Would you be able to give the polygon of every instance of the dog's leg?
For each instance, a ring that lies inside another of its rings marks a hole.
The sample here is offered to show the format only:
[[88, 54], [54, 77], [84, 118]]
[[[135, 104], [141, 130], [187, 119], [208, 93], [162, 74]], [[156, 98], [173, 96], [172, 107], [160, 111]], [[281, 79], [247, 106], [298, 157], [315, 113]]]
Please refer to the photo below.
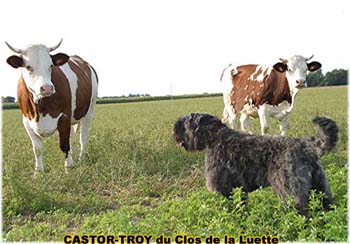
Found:
[[205, 168], [206, 186], [209, 191], [214, 192], [218, 192], [222, 194], [226, 197], [228, 198], [231, 194], [233, 187], [235, 187], [234, 180], [235, 179], [236, 179], [235, 175], [230, 172], [224, 162], [218, 161], [217, 158], [211, 157], [213, 156], [209, 153], [206, 154], [205, 163]]
[[247, 132], [251, 134], [253, 134], [250, 128], [250, 120], [249, 116], [245, 113], [241, 113], [240, 120], [241, 125], [241, 129], [243, 132]]
[[[293, 157], [288, 160], [291, 161], [285, 164], [287, 171], [286, 177], [285, 179], [288, 185], [287, 187], [289, 192], [286, 193], [295, 196], [295, 206], [300, 214], [307, 216], [308, 214], [308, 204], [310, 195], [310, 191], [312, 187], [312, 176], [311, 171], [306, 162], [301, 159], [293, 158]], [[290, 167], [290, 165], [294, 165], [290, 162], [295, 160], [294, 167]]]
[[304, 215], [308, 215], [308, 204], [310, 193], [312, 181], [311, 168], [301, 159], [291, 157], [295, 153], [286, 151], [284, 157], [278, 161], [269, 168], [269, 181], [275, 193], [280, 197], [284, 199], [289, 196], [293, 196], [295, 199], [295, 206], [299, 213]]
[[320, 167], [320, 162], [318, 162], [319, 167], [317, 168], [313, 174], [312, 183], [312, 189], [314, 189], [318, 191], [323, 192], [325, 195], [323, 199], [323, 205], [324, 209], [329, 210], [331, 210], [332, 209], [330, 205], [333, 204], [333, 198], [327, 179], [325, 174], [321, 166]]
[[309, 191], [306, 195], [305, 192], [299, 192], [301, 193], [297, 193], [296, 198], [295, 196], [296, 204], [295, 206], [299, 213], [306, 216], [308, 215], [308, 204], [310, 193], [309, 195]]
[[298, 182], [294, 182], [297, 184], [288, 184], [280, 189], [280, 192], [276, 194], [283, 197], [283, 198], [289, 195], [291, 195], [295, 197], [295, 207], [298, 211], [301, 214], [307, 216], [308, 214], [308, 204], [310, 195], [310, 191], [311, 187], [308, 183], [310, 183], [306, 181], [302, 181]]
[[228, 198], [230, 195], [232, 191], [233, 186], [229, 180], [232, 177], [229, 177], [229, 173], [219, 167], [215, 169], [206, 171], [206, 186], [209, 191], [214, 192], [218, 192]]

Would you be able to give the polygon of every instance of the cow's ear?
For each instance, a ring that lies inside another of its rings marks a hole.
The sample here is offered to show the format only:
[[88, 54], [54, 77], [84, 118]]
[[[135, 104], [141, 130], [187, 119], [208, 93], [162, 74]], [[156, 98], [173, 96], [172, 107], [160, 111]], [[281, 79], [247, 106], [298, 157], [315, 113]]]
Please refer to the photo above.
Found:
[[314, 61], [310, 63], [307, 63], [308, 70], [312, 72], [317, 70], [322, 67], [321, 63]]
[[287, 65], [284, 63], [281, 62], [277, 63], [272, 67], [279, 72], [283, 73], [284, 72], [287, 70]]
[[64, 64], [68, 61], [69, 57], [69, 56], [63, 53], [58, 53], [54, 55], [51, 55], [52, 61], [54, 65], [59, 66], [63, 65]]
[[7, 63], [14, 68], [16, 68], [23, 67], [24, 65], [23, 58], [15, 55], [10, 56], [7, 60]]

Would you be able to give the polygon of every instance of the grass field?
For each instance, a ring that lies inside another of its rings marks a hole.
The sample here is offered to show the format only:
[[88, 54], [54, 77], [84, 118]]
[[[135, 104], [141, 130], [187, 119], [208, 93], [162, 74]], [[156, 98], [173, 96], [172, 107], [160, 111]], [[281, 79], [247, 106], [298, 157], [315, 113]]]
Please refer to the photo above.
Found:
[[[253, 236], [270, 235], [278, 236], [281, 241], [347, 241], [347, 91], [346, 87], [333, 87], [329, 88], [311, 88], [301, 91], [291, 120], [288, 136], [302, 137], [316, 134], [316, 130], [311, 122], [314, 115], [323, 115], [334, 119], [340, 127], [340, 139], [336, 150], [321, 158], [335, 199], [335, 210], [326, 212], [320, 208], [320, 196], [314, 193], [310, 202], [310, 217], [304, 217], [297, 214], [291, 202], [286, 205], [273, 194], [271, 188], [260, 189], [249, 194], [249, 201], [247, 205], [236, 208], [241, 193], [240, 189], [234, 189], [232, 199], [226, 199], [218, 194], [207, 192], [203, 176], [204, 152], [190, 153], [176, 146], [172, 137], [173, 122], [181, 115], [193, 112], [208, 112], [221, 117], [223, 106], [222, 97], [216, 97], [117, 104], [102, 104], [97, 106], [89, 140], [89, 157], [86, 161], [78, 163], [68, 174], [64, 174], [64, 154], [59, 150], [57, 134], [46, 140], [44, 153], [45, 173], [40, 177], [33, 179], [34, 159], [31, 143], [21, 123], [21, 115], [19, 110], [3, 110], [3, 197], [2, 201], [3, 239], [7, 241], [62, 241], [65, 234], [145, 234], [155, 236], [163, 234], [169, 237], [184, 234], [194, 237], [204, 237], [211, 235], [221, 238], [225, 235], [236, 237], [240, 235], [249, 235]], [[277, 133], [278, 124], [273, 120], [271, 133]], [[254, 120], [252, 124], [255, 132], [259, 132], [258, 121]], [[74, 154], [79, 153], [76, 147]]]

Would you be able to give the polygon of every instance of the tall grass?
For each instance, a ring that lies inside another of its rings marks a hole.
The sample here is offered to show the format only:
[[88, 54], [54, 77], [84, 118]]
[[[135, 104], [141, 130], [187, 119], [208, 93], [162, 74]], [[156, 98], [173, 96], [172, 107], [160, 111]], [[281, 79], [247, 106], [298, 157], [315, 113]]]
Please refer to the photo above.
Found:
[[[311, 122], [312, 118], [316, 115], [328, 116], [336, 121], [340, 128], [340, 139], [336, 150], [321, 158], [335, 199], [335, 210], [326, 212], [320, 208], [320, 196], [314, 193], [310, 204], [310, 217], [306, 218], [297, 214], [292, 205], [281, 202], [272, 192], [271, 188], [266, 188], [250, 193], [248, 204], [240, 208], [236, 207], [241, 193], [240, 189], [235, 189], [231, 199], [226, 199], [218, 194], [206, 192], [203, 171], [204, 152], [190, 153], [176, 147], [172, 137], [173, 122], [181, 115], [193, 112], [205, 112], [221, 116], [223, 106], [222, 97], [216, 97], [117, 104], [98, 104], [90, 132], [88, 160], [78, 163], [68, 174], [64, 174], [64, 155], [59, 150], [57, 133], [45, 141], [44, 161], [45, 173], [36, 179], [32, 177], [34, 166], [34, 158], [30, 141], [21, 123], [21, 115], [19, 110], [3, 110], [3, 238], [8, 241], [62, 241], [63, 234], [74, 233], [146, 234], [153, 235], [165, 234], [171, 237], [181, 233], [201, 237], [211, 234], [217, 236], [260, 235], [267, 234], [279, 236], [282, 241], [346, 241], [347, 211], [347, 104], [346, 87], [306, 89], [300, 92], [290, 123], [289, 136], [302, 137], [316, 134], [316, 130]], [[273, 119], [271, 133], [278, 133], [278, 125]], [[259, 132], [259, 123], [256, 119], [252, 123], [255, 132]], [[75, 160], [79, 150], [73, 148]]]

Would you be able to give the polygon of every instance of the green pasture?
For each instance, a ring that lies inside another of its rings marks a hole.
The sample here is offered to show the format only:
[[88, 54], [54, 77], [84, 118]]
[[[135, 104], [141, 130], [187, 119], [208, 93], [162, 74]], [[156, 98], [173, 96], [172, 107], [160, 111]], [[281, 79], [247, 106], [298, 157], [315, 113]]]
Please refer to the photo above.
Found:
[[[241, 235], [259, 236], [264, 235], [278, 236], [281, 241], [347, 241], [347, 127], [347, 87], [308, 88], [301, 91], [297, 98], [296, 107], [292, 115], [288, 136], [299, 137], [314, 135], [317, 131], [311, 121], [314, 116], [319, 115], [330, 117], [336, 121], [340, 127], [339, 136], [340, 140], [335, 150], [321, 158], [334, 196], [335, 204], [333, 211], [324, 211], [320, 204], [320, 195], [313, 193], [310, 203], [310, 216], [306, 217], [298, 215], [291, 202], [285, 203], [278, 199], [268, 187], [249, 194], [248, 204], [237, 208], [242, 190], [234, 189], [232, 199], [227, 199], [218, 194], [208, 192], [205, 187], [204, 176], [204, 152], [190, 153], [176, 146], [172, 137], [172, 129], [174, 122], [179, 116], [193, 112], [207, 112], [221, 117], [223, 106], [222, 97], [207, 97], [132, 103], [108, 104], [98, 104], [90, 132], [88, 160], [78, 163], [67, 175], [64, 170], [64, 154], [59, 150], [57, 133], [45, 141], [44, 162], [45, 172], [37, 178], [33, 179], [34, 159], [31, 143], [22, 125], [22, 116], [19, 109], [3, 110], [2, 209], [2, 233], [4, 241], [63, 241], [64, 234], [126, 234], [130, 235], [145, 234], [155, 237], [163, 234], [169, 237], [184, 234], [189, 236], [205, 238], [210, 235], [222, 238], [226, 235], [237, 237]], [[278, 124], [273, 119], [270, 133], [278, 134]], [[255, 132], [260, 133], [258, 120], [254, 120], [252, 124]], [[72, 149], [76, 160], [78, 153], [78, 147]]]

